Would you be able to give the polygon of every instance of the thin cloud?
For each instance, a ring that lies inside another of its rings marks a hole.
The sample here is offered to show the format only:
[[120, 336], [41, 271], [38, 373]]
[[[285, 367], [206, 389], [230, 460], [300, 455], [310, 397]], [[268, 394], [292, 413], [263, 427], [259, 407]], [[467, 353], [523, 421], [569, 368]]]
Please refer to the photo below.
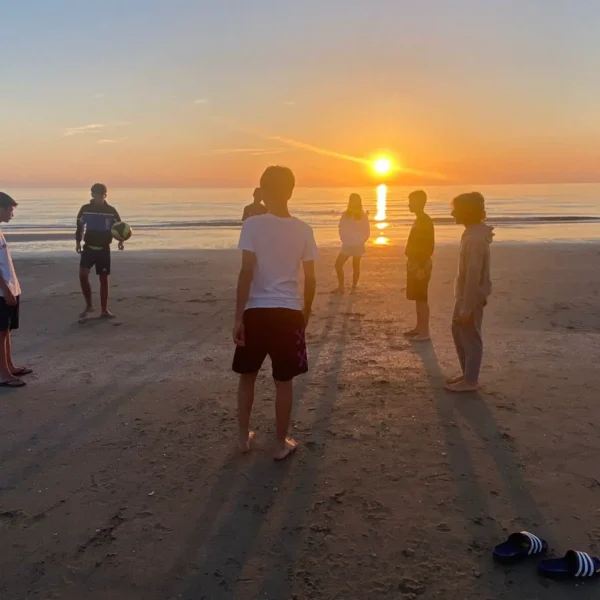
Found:
[[91, 133], [97, 133], [103, 129], [107, 126], [103, 124], [90, 124], [86, 125], [72, 128], [67, 128], [63, 133], [63, 137], [70, 137], [76, 135]]
[[113, 139], [100, 139], [96, 142], [99, 144], [116, 144], [121, 143], [129, 139], [126, 137], [121, 137], [123, 138]]
[[117, 121], [116, 123], [115, 121], [115, 126], [120, 127], [124, 127], [132, 125], [132, 122], [128, 121]]
[[[292, 148], [334, 158], [368, 166], [372, 166], [372, 160], [362, 157], [353, 156], [317, 146], [297, 140], [281, 136], [267, 135], [255, 129], [240, 126], [226, 119], [220, 118], [215, 118], [212, 122], [226, 126], [246, 134], [261, 138], [266, 141], [276, 142]], [[447, 176], [441, 173], [425, 171], [414, 169], [404, 165], [395, 165], [394, 170], [401, 173], [410, 174], [440, 180], [448, 180]]]
[[285, 101], [282, 103], [286, 106], [294, 106], [296, 105], [296, 101], [292, 100], [287, 100], [289, 101]]
[[214, 149], [204, 153], [200, 156], [214, 156], [234, 154], [265, 155], [270, 154], [279, 154], [286, 151], [286, 148], [226, 148], [224, 149]]
[[208, 100], [209, 99], [205, 98], [194, 99], [194, 104], [199, 105], [204, 105], [208, 104]]

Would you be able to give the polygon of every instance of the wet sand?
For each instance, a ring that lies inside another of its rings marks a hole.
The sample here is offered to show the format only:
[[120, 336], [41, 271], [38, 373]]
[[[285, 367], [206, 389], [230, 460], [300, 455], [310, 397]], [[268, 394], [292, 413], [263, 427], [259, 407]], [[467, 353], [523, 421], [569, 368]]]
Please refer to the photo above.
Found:
[[26, 389], [0, 391], [0, 599], [30, 598], [76, 600], [260, 599], [285, 600], [443, 599], [448, 600], [597, 598], [599, 584], [558, 584], [538, 579], [534, 562], [506, 569], [491, 562], [490, 548], [510, 532], [528, 529], [546, 538], [558, 555], [571, 547], [600, 555], [600, 459], [598, 387], [600, 348], [600, 251], [593, 245], [496, 245], [492, 248], [494, 292], [485, 316], [485, 354], [481, 394], [454, 397], [442, 391], [443, 376], [457, 370], [449, 328], [456, 247], [438, 249], [431, 291], [433, 345], [410, 345], [400, 333], [413, 325], [413, 306], [404, 299], [404, 261], [398, 248], [371, 248], [364, 262], [360, 294], [332, 299], [334, 251], [324, 251], [318, 270], [319, 290], [308, 336], [311, 373], [298, 380], [293, 434], [303, 447], [289, 462], [273, 464], [268, 450], [273, 431], [273, 390], [266, 368], [260, 378], [254, 414], [258, 442], [248, 458], [234, 455], [236, 378], [229, 371], [232, 352], [230, 336], [238, 255], [228, 251], [122, 253], [113, 257], [113, 304], [118, 320], [76, 323], [82, 305], [76, 277], [77, 257], [16, 259], [23, 287], [22, 328], [13, 336], [16, 359], [36, 369]]

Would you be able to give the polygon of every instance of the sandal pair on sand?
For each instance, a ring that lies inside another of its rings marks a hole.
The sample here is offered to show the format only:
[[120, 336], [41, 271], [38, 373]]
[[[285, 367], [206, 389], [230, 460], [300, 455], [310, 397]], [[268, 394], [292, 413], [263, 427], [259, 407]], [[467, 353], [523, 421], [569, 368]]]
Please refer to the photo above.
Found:
[[[600, 577], [600, 559], [583, 552], [568, 550], [562, 558], [543, 559], [538, 565], [538, 571], [540, 575], [554, 579], [587, 579]], [[531, 533], [524, 531], [511, 534], [506, 541], [494, 548], [493, 553], [494, 559], [503, 564], [513, 564], [522, 561], [527, 558], [544, 554], [548, 551], [549, 547], [546, 541]]]

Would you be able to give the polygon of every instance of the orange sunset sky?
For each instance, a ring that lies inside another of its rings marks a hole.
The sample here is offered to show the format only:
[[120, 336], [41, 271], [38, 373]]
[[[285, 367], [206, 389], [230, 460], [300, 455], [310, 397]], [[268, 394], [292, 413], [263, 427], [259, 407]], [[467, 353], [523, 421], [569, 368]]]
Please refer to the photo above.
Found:
[[367, 185], [376, 180], [368, 161], [384, 153], [398, 166], [389, 180], [393, 183], [495, 183], [600, 181], [600, 112], [596, 107], [600, 83], [597, 73], [600, 56], [600, 3], [529, 0], [425, 0], [421, 2], [398, 0], [342, 0], [290, 2], [259, 0], [144, 2], [58, 0], [39, 4], [34, 18], [22, 2], [9, 2], [3, 13], [2, 94], [0, 98], [0, 184], [15, 186], [79, 186], [100, 179], [114, 186], [251, 186], [267, 163], [291, 165], [301, 185]]

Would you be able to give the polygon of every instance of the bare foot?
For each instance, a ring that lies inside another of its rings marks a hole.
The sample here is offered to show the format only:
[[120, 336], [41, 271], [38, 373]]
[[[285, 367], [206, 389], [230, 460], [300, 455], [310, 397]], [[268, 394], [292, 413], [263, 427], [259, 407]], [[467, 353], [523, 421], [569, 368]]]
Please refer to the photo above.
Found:
[[255, 431], [249, 431], [247, 437], [245, 440], [242, 436], [238, 442], [238, 448], [241, 453], [244, 454], [248, 453], [250, 450], [250, 446], [255, 436]]
[[111, 319], [116, 318], [116, 315], [111, 312], [107, 309], [102, 312], [100, 316], [102, 317], [100, 318]]
[[454, 393], [463, 393], [476, 392], [479, 388], [478, 382], [469, 382], [464, 379], [454, 384], [449, 384], [445, 386], [445, 390]]
[[85, 319], [91, 313], [95, 311], [95, 308], [92, 306], [87, 306], [85, 309], [79, 316], [80, 319]]
[[451, 384], [455, 384], [460, 382], [464, 380], [464, 375], [460, 375], [458, 376], [450, 377], [445, 380], [445, 383], [449, 385]]
[[336, 288], [330, 292], [333, 295], [344, 295], [344, 290], [339, 288]]
[[414, 337], [418, 335], [419, 335], [419, 330], [415, 328], [415, 329], [410, 330], [405, 332], [403, 335], [406, 337]]
[[420, 333], [416, 335], [411, 337], [411, 341], [418, 342], [427, 342], [431, 339], [429, 334], [422, 334]]
[[278, 443], [274, 456], [274, 461], [280, 461], [284, 460], [296, 451], [298, 446], [296, 441], [291, 438], [286, 438], [285, 443], [283, 447]]
[[351, 292], [349, 293], [353, 294], [356, 294], [357, 292], [357, 288], [356, 286], [351, 288]]

